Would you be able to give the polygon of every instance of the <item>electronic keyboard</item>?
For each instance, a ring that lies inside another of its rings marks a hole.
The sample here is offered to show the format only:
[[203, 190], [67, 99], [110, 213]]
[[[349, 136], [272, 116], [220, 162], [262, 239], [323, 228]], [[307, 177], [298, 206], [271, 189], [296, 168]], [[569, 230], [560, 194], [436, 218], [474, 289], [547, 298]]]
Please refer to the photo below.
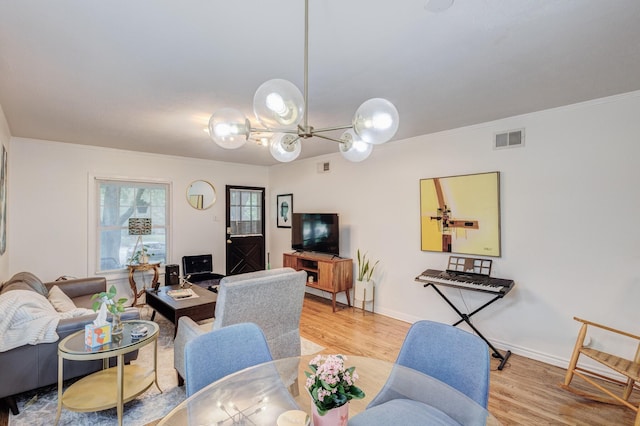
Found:
[[437, 284], [451, 287], [468, 289], [471, 290], [492, 293], [498, 293], [503, 295], [507, 293], [513, 288], [514, 284], [513, 280], [490, 277], [486, 275], [475, 273], [453, 271], [449, 270], [443, 271], [428, 269], [415, 278], [416, 281], [431, 284]]

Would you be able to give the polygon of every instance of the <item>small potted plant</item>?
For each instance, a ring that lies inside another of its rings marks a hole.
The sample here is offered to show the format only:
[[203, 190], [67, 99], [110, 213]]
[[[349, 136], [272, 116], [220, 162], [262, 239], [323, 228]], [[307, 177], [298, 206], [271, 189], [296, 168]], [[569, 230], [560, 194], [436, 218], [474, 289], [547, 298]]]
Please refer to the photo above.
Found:
[[370, 261], [367, 258], [367, 254], [362, 254], [358, 248], [357, 253], [357, 260], [358, 266], [357, 277], [355, 285], [354, 299], [363, 301], [363, 307], [365, 302], [373, 301], [374, 293], [374, 286], [372, 276], [375, 269], [379, 262], [379, 260], [371, 265]]
[[346, 424], [348, 417], [348, 402], [352, 399], [364, 399], [365, 393], [354, 383], [359, 379], [354, 367], [345, 368], [344, 363], [346, 357], [342, 355], [318, 355], [309, 362], [311, 372], [304, 371], [307, 378], [305, 387], [311, 396], [312, 404], [313, 426]]
[[135, 252], [130, 259], [130, 264], [139, 264], [141, 265], [149, 263], [150, 257], [154, 255], [153, 254], [149, 254], [146, 246], [142, 245], [140, 249], [135, 251]]
[[107, 292], [102, 292], [94, 294], [90, 299], [93, 300], [92, 309], [96, 312], [102, 304], [105, 304], [107, 310], [111, 313], [113, 318], [112, 323], [112, 334], [117, 334], [122, 332], [122, 323], [120, 317], [121, 313], [124, 312], [125, 308], [124, 304], [127, 302], [128, 298], [122, 298], [116, 299], [116, 295], [117, 293], [115, 285], [112, 285]]

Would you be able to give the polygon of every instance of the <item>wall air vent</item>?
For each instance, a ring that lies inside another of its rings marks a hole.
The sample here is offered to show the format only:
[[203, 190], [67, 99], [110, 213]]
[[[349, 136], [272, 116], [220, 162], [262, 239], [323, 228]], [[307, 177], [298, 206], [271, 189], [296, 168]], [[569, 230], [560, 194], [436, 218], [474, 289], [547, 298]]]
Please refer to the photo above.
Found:
[[524, 146], [524, 129], [517, 129], [495, 134], [494, 141], [494, 149], [500, 149], [509, 148], [520, 147]]
[[317, 163], [317, 172], [320, 173], [326, 173], [330, 172], [330, 162], [320, 162], [322, 163]]

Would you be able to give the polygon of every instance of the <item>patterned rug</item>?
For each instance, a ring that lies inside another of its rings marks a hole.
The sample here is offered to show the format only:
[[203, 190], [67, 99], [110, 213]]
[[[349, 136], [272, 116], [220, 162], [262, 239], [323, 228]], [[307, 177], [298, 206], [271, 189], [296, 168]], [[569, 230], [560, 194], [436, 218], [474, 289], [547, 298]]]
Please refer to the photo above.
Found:
[[[158, 381], [163, 394], [153, 385], [144, 393], [132, 401], [125, 404], [123, 423], [128, 426], [143, 426], [163, 417], [185, 399], [185, 388], [177, 386], [177, 379], [173, 364], [173, 325], [159, 315], [154, 319], [160, 326], [160, 335], [158, 339]], [[57, 385], [53, 385], [21, 394], [16, 398], [20, 413], [16, 416], [9, 414], [9, 426], [53, 426], [57, 409]], [[109, 426], [117, 424], [117, 412], [115, 408], [102, 411], [86, 413], [78, 413], [63, 409], [60, 420], [59, 425], [74, 425]], [[153, 360], [153, 345], [142, 347], [135, 363], [151, 364]], [[324, 348], [306, 339], [301, 338], [302, 354], [307, 355], [319, 352]], [[151, 314], [143, 308], [141, 312], [141, 317], [147, 320]]]

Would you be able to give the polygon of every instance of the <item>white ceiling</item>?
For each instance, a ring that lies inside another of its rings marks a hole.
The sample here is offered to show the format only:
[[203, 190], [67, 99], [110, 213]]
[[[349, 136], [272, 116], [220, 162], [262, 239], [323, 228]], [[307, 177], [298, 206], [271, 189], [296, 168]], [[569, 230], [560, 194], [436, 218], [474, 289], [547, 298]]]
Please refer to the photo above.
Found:
[[[276, 164], [266, 149], [250, 142], [238, 150], [224, 150], [213, 143], [204, 131], [211, 113], [224, 106], [240, 109], [256, 124], [252, 112], [253, 93], [264, 80], [284, 77], [303, 89], [304, 2], [300, 0], [92, 0], [0, 0], [0, 101], [13, 136], [261, 165]], [[425, 9], [426, 0], [310, 0], [309, 103], [309, 125], [320, 127], [349, 124], [357, 107], [371, 96], [391, 99], [400, 112], [400, 126], [396, 140], [640, 89], [640, 0], [456, 0], [451, 8], [438, 14]], [[336, 143], [314, 139], [304, 141], [301, 158], [337, 151]]]

